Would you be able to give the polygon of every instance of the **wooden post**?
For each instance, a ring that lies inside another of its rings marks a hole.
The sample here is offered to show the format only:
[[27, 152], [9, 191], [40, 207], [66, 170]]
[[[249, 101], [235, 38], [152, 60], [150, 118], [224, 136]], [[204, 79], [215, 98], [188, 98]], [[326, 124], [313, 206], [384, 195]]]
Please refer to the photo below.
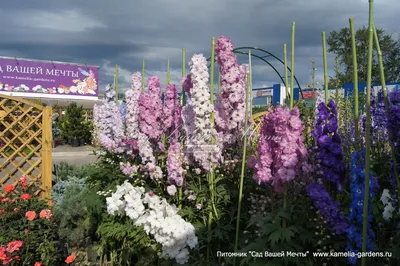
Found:
[[42, 121], [42, 148], [41, 152], [42, 158], [41, 157], [42, 163], [42, 174], [41, 178], [42, 184], [42, 189], [41, 198], [48, 200], [49, 204], [51, 203], [52, 176], [52, 106], [47, 106], [43, 108]]

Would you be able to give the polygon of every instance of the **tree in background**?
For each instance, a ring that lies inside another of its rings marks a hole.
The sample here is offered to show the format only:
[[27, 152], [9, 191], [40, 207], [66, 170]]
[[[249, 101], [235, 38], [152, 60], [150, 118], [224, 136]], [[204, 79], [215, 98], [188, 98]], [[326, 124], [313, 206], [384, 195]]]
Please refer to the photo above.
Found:
[[[351, 39], [350, 28], [343, 28], [338, 31], [331, 31], [327, 40], [329, 47], [328, 51], [333, 53], [338, 56], [340, 65], [343, 67], [343, 72], [340, 76], [340, 83], [343, 84], [348, 83], [353, 81], [353, 70], [351, 44]], [[396, 82], [400, 81], [400, 40], [396, 40], [390, 35], [385, 33], [385, 31], [381, 29], [377, 29], [377, 32], [381, 48], [386, 78], [388, 82]], [[368, 28], [364, 27], [356, 31], [355, 36], [357, 49], [358, 71], [359, 82], [366, 82], [367, 77], [368, 53]], [[380, 83], [380, 77], [376, 49], [374, 46], [374, 51], [375, 55], [373, 59], [372, 80], [373, 83]]]

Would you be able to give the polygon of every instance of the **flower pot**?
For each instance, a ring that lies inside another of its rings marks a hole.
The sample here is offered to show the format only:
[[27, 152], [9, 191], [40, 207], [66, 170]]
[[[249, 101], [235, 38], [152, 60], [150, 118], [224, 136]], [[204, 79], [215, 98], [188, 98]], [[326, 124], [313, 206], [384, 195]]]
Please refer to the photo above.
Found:
[[53, 140], [53, 148], [56, 148], [57, 146], [57, 140]]
[[86, 141], [84, 140], [86, 139], [80, 139], [80, 146], [84, 146]]
[[69, 144], [73, 147], [79, 147], [79, 140], [77, 139], [72, 139], [70, 140], [71, 144]]

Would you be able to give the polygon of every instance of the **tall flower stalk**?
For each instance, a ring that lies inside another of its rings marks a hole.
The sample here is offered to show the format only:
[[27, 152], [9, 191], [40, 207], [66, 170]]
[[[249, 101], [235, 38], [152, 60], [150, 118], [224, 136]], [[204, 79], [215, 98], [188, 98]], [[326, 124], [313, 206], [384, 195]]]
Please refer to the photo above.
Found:
[[335, 185], [338, 191], [342, 191], [342, 183], [345, 178], [345, 165], [343, 161], [343, 155], [341, 145], [341, 139], [337, 131], [338, 129], [337, 109], [334, 101], [330, 100], [326, 106], [322, 101], [318, 106], [319, 116], [316, 123], [316, 127], [313, 132], [313, 136], [317, 143], [317, 153], [316, 157], [317, 163], [317, 178], [323, 180], [325, 179]]
[[223, 133], [224, 139], [224, 143], [232, 144], [238, 141], [238, 136], [243, 132], [245, 113], [245, 80], [241, 78], [241, 70], [238, 64], [233, 51], [234, 47], [231, 39], [221, 35], [217, 40], [215, 47], [215, 51], [217, 58], [217, 62], [219, 66], [219, 71], [221, 74], [221, 94], [217, 96], [216, 110], [215, 111], [217, 130]]
[[269, 113], [265, 115], [260, 134], [259, 144], [257, 150], [258, 158], [255, 164], [255, 174], [253, 178], [258, 184], [267, 183], [271, 183], [274, 188], [277, 192], [284, 192], [284, 185], [292, 180], [297, 176], [302, 176], [306, 173], [310, 172], [310, 167], [307, 162], [308, 158], [308, 154], [307, 150], [304, 146], [304, 137], [301, 135], [302, 131], [302, 123], [300, 119], [300, 114], [299, 110], [296, 106], [291, 110], [278, 106], [276, 109], [270, 108]]
[[[371, 211], [372, 211], [372, 201], [379, 189], [378, 182], [376, 178], [372, 175], [372, 171], [369, 172], [370, 177], [370, 183], [368, 185], [370, 191], [365, 191], [366, 174], [364, 170], [365, 162], [365, 150], [353, 152], [351, 160], [351, 184], [350, 188], [351, 192], [351, 197], [350, 212], [348, 219], [350, 225], [347, 230], [348, 238], [348, 250], [356, 253], [365, 248], [363, 246], [365, 241], [367, 251], [374, 251], [373, 242], [375, 235], [372, 229], [371, 225], [373, 218]], [[349, 263], [355, 265], [358, 257], [349, 257]], [[367, 215], [366, 217], [363, 209], [366, 205], [368, 206]], [[363, 228], [366, 224], [367, 228], [367, 235], [364, 235]], [[363, 223], [363, 227], [359, 226]], [[368, 202], [365, 202], [365, 197]]]
[[[373, 32], [374, 28], [373, 7], [373, 0], [369, 0], [369, 31], [368, 54], [367, 79], [366, 116], [366, 131], [365, 135], [366, 140], [365, 163], [365, 185], [363, 217], [364, 217], [363, 222], [362, 252], [366, 252], [367, 248], [368, 222], [369, 199], [370, 181], [370, 143], [371, 114], [370, 105], [370, 97], [372, 69]], [[362, 266], [366, 266], [366, 257], [362, 257]]]
[[106, 96], [103, 100], [101, 104], [96, 104], [94, 107], [94, 112], [95, 130], [96, 134], [95, 138], [99, 141], [106, 150], [112, 153], [120, 153], [124, 152], [125, 148], [123, 141], [125, 136], [124, 135], [123, 119], [121, 115], [120, 111], [115, 101], [115, 90], [110, 86], [106, 86]]

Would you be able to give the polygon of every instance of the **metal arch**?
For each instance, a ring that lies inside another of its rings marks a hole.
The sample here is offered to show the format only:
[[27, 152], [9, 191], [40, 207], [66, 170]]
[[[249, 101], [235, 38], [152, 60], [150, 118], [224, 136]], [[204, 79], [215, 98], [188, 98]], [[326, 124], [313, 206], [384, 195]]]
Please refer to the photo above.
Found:
[[[253, 50], [260, 51], [267, 54], [267, 56], [265, 56], [261, 57], [252, 53], [251, 55], [265, 62], [266, 63], [277, 73], [281, 80], [283, 84], [287, 87], [287, 86], [283, 78], [280, 74], [274, 66], [273, 68], [273, 65], [263, 58], [268, 57], [270, 56], [277, 60], [284, 65], [284, 62], [273, 54], [263, 49], [255, 47], [249, 47], [245, 46], [247, 47], [239, 47], [234, 49], [233, 51], [234, 53], [243, 54], [249, 54], [238, 50]], [[301, 94], [301, 98], [305, 99], [304, 98], [303, 92], [299, 83], [295, 75], [294, 78], [294, 79], [299, 89]], [[288, 67], [287, 68], [289, 72], [290, 71], [291, 73], [291, 69]], [[210, 57], [206, 60], [209, 61], [211, 60], [211, 57]]]
[[[261, 60], [269, 65], [278, 75], [283, 83], [284, 84], [285, 84], [284, 80], [278, 71], [273, 65], [263, 58], [257, 55], [253, 54], [250, 55], [253, 56]], [[248, 55], [248, 53], [237, 51], [233, 51], [236, 53], [241, 54]]]

